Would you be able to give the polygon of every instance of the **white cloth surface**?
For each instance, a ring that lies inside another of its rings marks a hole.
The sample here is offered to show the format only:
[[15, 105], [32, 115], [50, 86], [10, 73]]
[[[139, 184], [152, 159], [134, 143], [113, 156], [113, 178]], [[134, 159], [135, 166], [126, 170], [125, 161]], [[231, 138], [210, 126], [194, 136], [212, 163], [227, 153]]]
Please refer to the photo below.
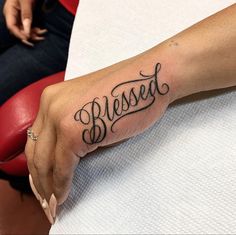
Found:
[[[70, 195], [67, 201], [60, 207], [57, 220], [50, 230], [50, 234], [110, 234], [133, 233], [137, 234], [162, 233], [187, 233], [236, 234], [236, 93], [234, 88], [224, 92], [215, 92], [200, 99], [195, 99], [191, 102], [183, 102], [169, 108], [162, 119], [146, 132], [118, 146], [96, 152], [89, 157], [82, 159], [76, 170]], [[167, 0], [128, 0], [80, 0], [79, 6], [73, 29], [66, 75], [67, 80], [99, 69], [144, 51], [185, 28], [215, 12], [235, 2], [231, 0], [218, 1], [214, 0]]]

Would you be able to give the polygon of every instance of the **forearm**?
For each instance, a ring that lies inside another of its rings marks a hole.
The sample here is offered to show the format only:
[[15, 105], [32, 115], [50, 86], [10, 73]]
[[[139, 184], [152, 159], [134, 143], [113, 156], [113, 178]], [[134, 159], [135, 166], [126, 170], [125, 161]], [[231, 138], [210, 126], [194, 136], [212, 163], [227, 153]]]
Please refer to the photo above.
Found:
[[236, 85], [236, 4], [235, 4], [207, 18], [163, 43], [167, 49], [169, 47], [168, 55], [174, 54], [176, 66], [175, 68], [176, 77], [174, 75], [173, 88], [174, 93], [171, 101], [197, 92], [234, 86]]
[[95, 79], [102, 78], [112, 72], [116, 71], [132, 62], [136, 62], [136, 72], [134, 66], [130, 66], [130, 72], [133, 68], [133, 73], [137, 72], [140, 69], [145, 70], [145, 68], [152, 67], [156, 61], [162, 62], [172, 79], [172, 90], [174, 94], [171, 94], [171, 99], [174, 100], [190, 94], [206, 90], [217, 89], [236, 85], [236, 4], [231, 6], [211, 16], [183, 31], [153, 48], [139, 55], [103, 69], [92, 74]]
[[144, 53], [143, 54], [140, 59], [140, 67], [143, 66], [154, 63], [155, 59], [162, 63], [166, 70], [164, 75], [171, 85], [171, 101], [197, 92], [234, 86], [236, 85], [236, 4], [235, 4], [207, 18], [185, 30], [170, 38], [153, 48]]

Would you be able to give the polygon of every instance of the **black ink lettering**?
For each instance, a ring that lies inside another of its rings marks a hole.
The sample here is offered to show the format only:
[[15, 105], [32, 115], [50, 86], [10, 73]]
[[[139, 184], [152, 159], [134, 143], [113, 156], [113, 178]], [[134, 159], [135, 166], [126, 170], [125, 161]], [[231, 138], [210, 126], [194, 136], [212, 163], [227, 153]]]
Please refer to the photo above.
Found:
[[82, 138], [85, 143], [90, 144], [94, 144], [102, 142], [105, 138], [107, 133], [108, 123], [105, 122], [110, 122], [110, 128], [111, 132], [115, 132], [114, 127], [117, 122], [123, 118], [129, 115], [139, 112], [148, 108], [154, 103], [156, 99], [158, 94], [163, 96], [169, 92], [169, 85], [166, 83], [164, 83], [160, 86], [158, 82], [158, 75], [161, 68], [161, 64], [157, 63], [153, 74], [149, 75], [144, 74], [141, 70], [139, 74], [141, 78], [134, 80], [123, 82], [115, 86], [111, 91], [110, 96], [103, 96], [103, 99], [96, 97], [91, 101], [82, 106], [82, 108], [77, 111], [74, 116], [75, 121], [80, 122], [85, 128], [82, 133]]

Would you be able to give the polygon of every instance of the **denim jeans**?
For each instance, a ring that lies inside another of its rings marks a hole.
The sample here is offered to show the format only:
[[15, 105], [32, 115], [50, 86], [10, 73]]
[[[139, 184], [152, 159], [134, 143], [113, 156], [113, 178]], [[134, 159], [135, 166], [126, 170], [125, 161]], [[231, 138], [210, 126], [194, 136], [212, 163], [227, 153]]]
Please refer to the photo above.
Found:
[[32, 83], [46, 76], [65, 70], [67, 60], [70, 37], [74, 18], [74, 16], [70, 13], [57, 1], [53, 8], [47, 11], [42, 10], [42, 5], [41, 3], [36, 6], [33, 25], [36, 26], [47, 29], [49, 31], [45, 35], [46, 39], [44, 41], [36, 42], [33, 48], [27, 46], [23, 44], [9, 33], [6, 27], [5, 20], [2, 11], [4, 0], [0, 0], [0, 105], [17, 92]]

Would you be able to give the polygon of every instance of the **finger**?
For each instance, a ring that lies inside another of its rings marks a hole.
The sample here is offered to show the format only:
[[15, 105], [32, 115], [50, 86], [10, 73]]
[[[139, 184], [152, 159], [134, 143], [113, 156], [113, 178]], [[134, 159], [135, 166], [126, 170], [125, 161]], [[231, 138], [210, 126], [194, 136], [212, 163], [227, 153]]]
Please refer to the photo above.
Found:
[[[44, 198], [41, 204], [48, 219], [52, 225], [56, 216], [56, 212], [57, 202], [56, 198], [53, 193], [53, 173], [52, 169], [55, 154], [54, 153], [56, 141], [56, 136], [55, 131], [50, 122], [46, 122], [46, 124], [41, 132], [35, 147], [34, 162], [34, 166], [37, 172], [37, 178], [35, 178], [35, 183], [36, 181], [37, 186], [35, 187], [36, 193], [40, 198]], [[36, 187], [39, 189], [37, 191]]]
[[76, 168], [80, 160], [80, 158], [75, 155], [70, 149], [70, 148], [66, 147], [63, 142], [66, 142], [59, 138], [57, 141], [55, 152], [55, 158], [53, 170], [53, 190], [59, 206], [60, 205], [67, 199], [67, 198], [69, 194], [71, 186], [74, 173], [74, 171]]
[[48, 32], [48, 30], [47, 29], [43, 29], [36, 27], [35, 27], [31, 29], [31, 32], [37, 34], [38, 35], [42, 35]]
[[[46, 215], [48, 219], [51, 224], [54, 224], [54, 219], [51, 213], [50, 208], [46, 200], [41, 198], [41, 197], [38, 192], [35, 186], [32, 178], [30, 174], [29, 177], [29, 182], [32, 189], [32, 190], [36, 196], [37, 199], [39, 200], [42, 207], [43, 208]], [[56, 202], [56, 200], [52, 197], [50, 201], [53, 206]], [[53, 212], [56, 213], [56, 212], [57, 211]], [[52, 200], [53, 199], [55, 200]]]
[[33, 182], [33, 180], [31, 174], [29, 174], [29, 182], [32, 190], [35, 196], [38, 201], [43, 201], [43, 200], [37, 190]]
[[17, 23], [17, 17], [16, 12], [12, 10], [8, 10], [7, 12], [6, 10], [6, 23], [7, 27], [12, 34], [16, 37], [22, 40], [27, 40], [27, 36], [20, 30], [20, 28]]
[[36, 145], [35, 147], [34, 164], [35, 167], [37, 172], [37, 177], [39, 178], [35, 179], [35, 181], [39, 185], [38, 191], [42, 198], [45, 198], [48, 203], [53, 192], [53, 164], [55, 155], [54, 153], [56, 145], [56, 136], [55, 131], [51, 123], [47, 121], [41, 132]]
[[[37, 142], [34, 142], [32, 139], [28, 138], [26, 145], [25, 151], [26, 155], [28, 168], [30, 173], [29, 180], [31, 188], [36, 197], [39, 201], [50, 223], [53, 224], [54, 220], [51, 214], [49, 205], [45, 198], [44, 198], [40, 195], [39, 191], [42, 191], [40, 183], [36, 180], [39, 178], [36, 167], [35, 166], [34, 160], [35, 156], [35, 151]], [[40, 110], [34, 123], [32, 127], [32, 129], [37, 136], [38, 134], [38, 139], [41, 132], [44, 120]]]
[[33, 18], [32, 14], [33, 2], [32, 0], [22, 0], [20, 1], [21, 15], [21, 19], [25, 34], [26, 34], [28, 38], [30, 35], [32, 20], [32, 16]]
[[45, 40], [45, 37], [39, 36], [36, 34], [31, 34], [31, 40], [36, 41], [41, 41]]
[[23, 43], [28, 46], [33, 47], [34, 47], [34, 44], [30, 42], [27, 40], [22, 40], [22, 44]]
[[[31, 139], [28, 136], [27, 142], [25, 148], [25, 153], [27, 161], [27, 165], [30, 173], [33, 179], [37, 178], [37, 172], [34, 163], [34, 155], [36, 142]], [[36, 135], [39, 135], [42, 128], [43, 122], [43, 116], [41, 113], [41, 111], [39, 111], [39, 112], [36, 119], [31, 128]], [[38, 185], [35, 185], [38, 191]], [[37, 199], [37, 195], [35, 195], [36, 197]], [[33, 188], [32, 191], [34, 192]]]

